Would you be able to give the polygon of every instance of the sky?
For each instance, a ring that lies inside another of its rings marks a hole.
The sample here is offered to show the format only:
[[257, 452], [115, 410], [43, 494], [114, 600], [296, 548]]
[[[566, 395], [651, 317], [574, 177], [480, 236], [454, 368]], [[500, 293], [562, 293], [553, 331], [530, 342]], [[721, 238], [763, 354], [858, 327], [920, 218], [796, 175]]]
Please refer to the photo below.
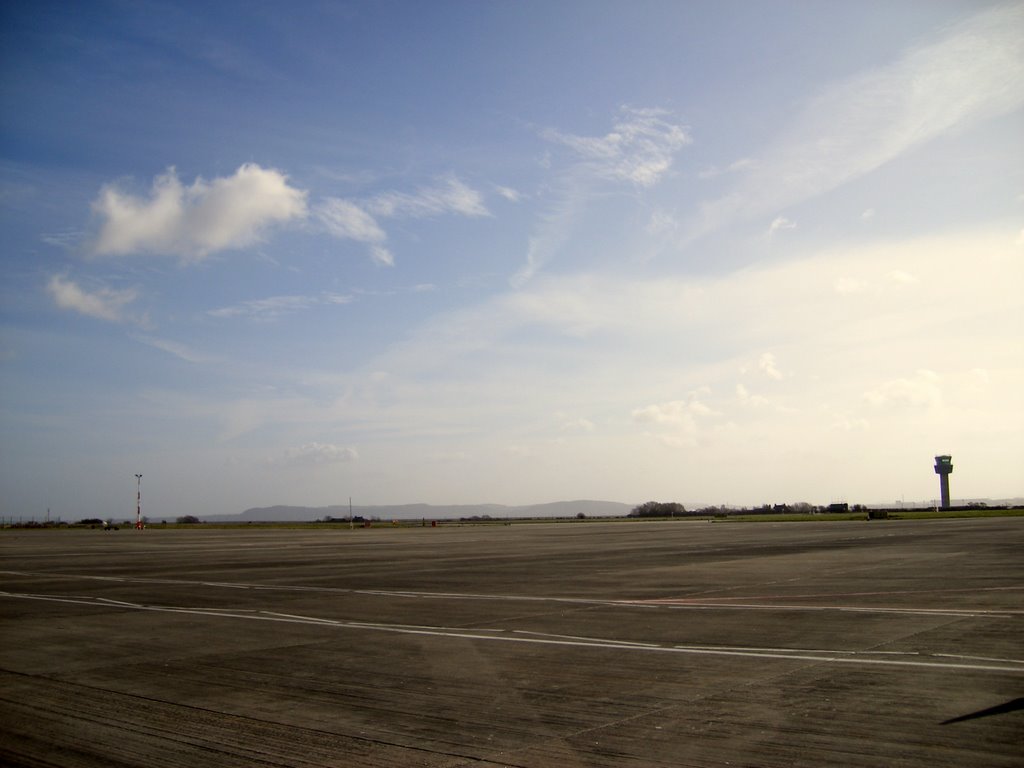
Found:
[[536, 503], [575, 499], [744, 506], [768, 503], [883, 503], [937, 499], [936, 454], [953, 455], [952, 499], [1024, 496], [1024, 4], [950, 0], [783, 1], [257, 2], [13, 1], [0, 7], [0, 515], [9, 518], [133, 517], [140, 473], [144, 514], [151, 518], [232, 513], [268, 505]]

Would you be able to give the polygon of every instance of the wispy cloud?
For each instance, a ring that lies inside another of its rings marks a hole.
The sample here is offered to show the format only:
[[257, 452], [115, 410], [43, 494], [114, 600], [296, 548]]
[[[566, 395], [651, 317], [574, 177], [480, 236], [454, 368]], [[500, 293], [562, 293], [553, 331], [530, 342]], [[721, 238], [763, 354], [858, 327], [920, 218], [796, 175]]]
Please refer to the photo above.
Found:
[[784, 217], [779, 216], [772, 221], [768, 229], [768, 233], [769, 237], [773, 236], [780, 231], [795, 229], [797, 227], [796, 223]]
[[399, 218], [424, 218], [450, 214], [472, 217], [491, 216], [481, 194], [453, 175], [445, 178], [437, 185], [422, 187], [413, 193], [394, 191], [383, 193], [362, 201], [329, 197], [316, 207], [315, 214], [328, 233], [340, 239], [347, 239], [368, 244], [373, 261], [382, 266], [394, 266], [394, 256], [386, 245], [387, 234], [378, 219]]
[[[562, 392], [588, 391], [586, 414], [590, 421], [613, 419], [607, 408], [611, 402], [635, 424], [658, 434], [703, 435], [702, 422], [723, 427], [731, 412], [772, 419], [800, 410], [809, 429], [820, 419], [871, 419], [878, 405], [928, 383], [894, 384], [903, 368], [927, 367], [928, 359], [983, 359], [1001, 354], [1020, 303], [1015, 291], [1023, 261], [1007, 257], [1013, 247], [1006, 232], [944, 236], [822, 253], [719, 278], [624, 279], [621, 274], [547, 276], [474, 307], [441, 314], [373, 361], [374, 370], [387, 370], [400, 382], [453, 381], [452, 397], [437, 404], [436, 413], [448, 417], [471, 407], [476, 390], [498, 403], [509, 397], [546, 406], [552, 412], [583, 408], [565, 401]], [[975, 329], [977, 310], [957, 299], [974, 290], [986, 295], [986, 317], [1006, 318], [1005, 331], [979, 339]], [[855, 294], [835, 294], [833, 284], [842, 274], [865, 274], [865, 287]], [[685, 392], [708, 383], [715, 395], [672, 396], [681, 383]], [[922, 275], [919, 284], [909, 285], [889, 278], [895, 268], [909, 275]], [[516, 393], [501, 381], [509, 369], [520, 372]], [[736, 371], [745, 365], [752, 377], [737, 389]], [[936, 335], [936, 323], [959, 332]], [[734, 324], [721, 324], [722, 316], [738, 319]]]
[[383, 266], [394, 266], [394, 256], [384, 244], [387, 238], [386, 233], [373, 216], [363, 208], [351, 201], [337, 198], [329, 198], [315, 208], [317, 217], [331, 235], [340, 239], [349, 239], [369, 245], [371, 258], [377, 264]]
[[661, 423], [676, 424], [688, 422], [695, 416], [705, 416], [714, 414], [713, 410], [692, 396], [686, 400], [675, 400], [651, 405], [641, 408], [635, 409], [632, 413], [633, 420], [638, 423]]
[[911, 377], [903, 377], [885, 382], [865, 392], [864, 397], [867, 402], [876, 407], [891, 406], [936, 407], [942, 404], [941, 382], [939, 375], [932, 370], [920, 369]]
[[380, 194], [364, 203], [367, 210], [377, 216], [386, 218], [403, 217], [421, 218], [432, 217], [449, 213], [471, 217], [489, 216], [491, 212], [486, 208], [481, 194], [453, 176], [449, 176], [438, 185], [420, 188], [412, 194], [394, 191]]
[[710, 166], [697, 173], [699, 179], [705, 180], [715, 178], [725, 174], [738, 172], [748, 170], [755, 166], [755, 162], [750, 158], [742, 158], [730, 164], [724, 168], [720, 168], [716, 166]]
[[213, 317], [224, 318], [243, 317], [267, 320], [306, 310], [320, 304], [349, 304], [352, 300], [352, 296], [326, 293], [319, 295], [283, 295], [245, 301], [229, 306], [208, 310], [207, 314]]
[[558, 430], [564, 433], [593, 433], [597, 428], [593, 421], [589, 419], [581, 417], [574, 418], [563, 412], [557, 412], [554, 417]]
[[356, 449], [351, 447], [314, 442], [301, 445], [285, 448], [281, 455], [271, 459], [267, 462], [275, 466], [292, 467], [310, 467], [351, 462], [358, 459], [358, 453]]
[[660, 427], [658, 431], [647, 434], [672, 447], [684, 447], [696, 445], [700, 434], [701, 426], [700, 421], [719, 414], [696, 397], [698, 393], [690, 393], [687, 399], [663, 402], [632, 410], [632, 418], [635, 423]]
[[77, 312], [84, 315], [111, 322], [121, 322], [129, 319], [124, 312], [125, 307], [136, 300], [138, 294], [135, 288], [123, 289], [112, 289], [108, 287], [100, 287], [89, 291], [64, 275], [53, 275], [47, 283], [47, 290], [59, 308]]
[[497, 185], [494, 190], [503, 198], [511, 202], [519, 202], [523, 197], [520, 192], [510, 187]]
[[653, 185], [669, 170], [678, 150], [692, 141], [686, 128], [667, 121], [669, 112], [657, 109], [638, 109], [622, 107], [619, 119], [608, 134], [598, 137], [579, 136], [548, 129], [541, 134], [548, 140], [569, 147], [578, 155], [585, 167], [596, 176], [618, 181], [626, 181], [645, 187]]
[[736, 397], [743, 406], [758, 408], [770, 406], [771, 404], [769, 400], [763, 396], [751, 393], [747, 387], [741, 383], [737, 383], [735, 387]]
[[83, 237], [83, 232], [76, 230], [68, 230], [64, 231], [41, 234], [40, 238], [43, 242], [49, 245], [66, 250], [71, 250], [79, 245]]
[[965, 125], [1012, 111], [1024, 102], [1024, 6], [1018, 3], [987, 10], [944, 32], [938, 40], [909, 50], [897, 61], [837, 83], [809, 102], [773, 145], [768, 147], [731, 194], [706, 203], [683, 235], [684, 244], [735, 219], [769, 214], [833, 189], [874, 170], [926, 142]]
[[778, 369], [775, 357], [771, 352], [765, 352], [758, 358], [758, 368], [766, 377], [776, 380], [780, 380], [784, 378], [784, 374]]
[[287, 177], [277, 171], [251, 163], [241, 166], [232, 176], [216, 178], [209, 182], [199, 178], [188, 188], [181, 183], [173, 167], [155, 179], [148, 197], [139, 197], [111, 185], [104, 187], [92, 207], [103, 222], [92, 250], [98, 255], [125, 255], [147, 253], [177, 256], [187, 261], [199, 261], [216, 252], [248, 246], [259, 241], [268, 227], [304, 218], [307, 214], [306, 192], [290, 186]]
[[540, 132], [544, 139], [572, 150], [572, 161], [552, 184], [553, 196], [528, 243], [525, 263], [512, 277], [510, 282], [517, 287], [525, 284], [561, 250], [598, 185], [605, 185], [609, 182], [630, 183], [637, 188], [651, 187], [663, 178], [670, 170], [676, 154], [692, 141], [687, 128], [669, 121], [669, 113], [663, 110], [623, 107], [611, 132], [599, 137], [578, 136], [549, 128]]
[[209, 358], [201, 354], [196, 352], [187, 345], [183, 343], [161, 338], [140, 334], [132, 337], [138, 341], [168, 353], [184, 361], [191, 363], [198, 363], [207, 362]]

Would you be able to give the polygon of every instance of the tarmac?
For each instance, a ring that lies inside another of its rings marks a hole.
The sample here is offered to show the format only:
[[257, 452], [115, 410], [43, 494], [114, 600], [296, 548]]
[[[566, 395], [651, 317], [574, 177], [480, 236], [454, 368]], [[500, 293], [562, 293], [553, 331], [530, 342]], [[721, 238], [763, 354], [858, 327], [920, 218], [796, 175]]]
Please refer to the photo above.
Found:
[[11, 766], [189, 766], [512, 766], [546, 768], [553, 766], [1023, 766], [1024, 750], [1024, 518], [787, 523], [668, 522], [579, 522], [380, 529], [196, 529], [0, 531], [0, 764]]

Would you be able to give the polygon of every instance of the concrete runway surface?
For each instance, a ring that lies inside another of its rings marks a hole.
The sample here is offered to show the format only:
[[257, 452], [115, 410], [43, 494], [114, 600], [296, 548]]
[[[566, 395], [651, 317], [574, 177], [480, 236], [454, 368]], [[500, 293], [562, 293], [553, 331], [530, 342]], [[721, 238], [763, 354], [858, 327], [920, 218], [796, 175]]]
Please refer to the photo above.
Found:
[[0, 541], [0, 764], [12, 766], [533, 766], [1022, 766], [1024, 757], [1024, 517], [950, 520], [797, 523], [593, 522], [359, 530], [145, 530], [3, 531]]

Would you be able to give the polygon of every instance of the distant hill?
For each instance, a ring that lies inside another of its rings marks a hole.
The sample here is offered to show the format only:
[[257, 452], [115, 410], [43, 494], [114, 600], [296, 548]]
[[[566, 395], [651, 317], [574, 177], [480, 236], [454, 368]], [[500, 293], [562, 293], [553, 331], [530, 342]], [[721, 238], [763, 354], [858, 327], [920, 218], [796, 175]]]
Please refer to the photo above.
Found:
[[[575, 517], [581, 513], [588, 517], [625, 516], [636, 505], [596, 500], [575, 500], [523, 506], [508, 506], [496, 504], [461, 505], [437, 505], [421, 504], [366, 506], [352, 506], [352, 514], [367, 519], [393, 520], [430, 519], [452, 519], [487, 516], [492, 518]], [[335, 505], [316, 507], [278, 505], [276, 506], [250, 508], [237, 515], [219, 515], [203, 516], [204, 520], [211, 522], [288, 522], [321, 520], [327, 517], [348, 519], [349, 505]]]

